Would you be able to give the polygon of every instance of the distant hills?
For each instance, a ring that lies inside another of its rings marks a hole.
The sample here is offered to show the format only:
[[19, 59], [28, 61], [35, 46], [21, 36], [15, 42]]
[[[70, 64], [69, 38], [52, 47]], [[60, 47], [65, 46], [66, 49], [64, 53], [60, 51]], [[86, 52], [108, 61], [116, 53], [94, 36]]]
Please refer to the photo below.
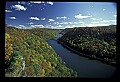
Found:
[[[112, 25], [104, 26], [92, 26], [95, 27], [108, 27], [108, 26], [112, 27], [116, 27], [118, 25], [116, 25], [110, 24]], [[57, 29], [54, 28], [53, 30], [62, 30], [60, 31], [64, 30], [64, 31], [62, 32], [67, 31], [72, 28], [65, 28], [65, 30], [64, 29], [60, 29], [56, 28]], [[6, 25], [4, 26], [9, 28], [10, 27], [18, 29], [17, 27], [12, 26], [5, 24]], [[48, 29], [52, 29], [50, 28], [45, 28]], [[88, 27], [90, 26], [85, 26]], [[75, 27], [78, 28], [80, 27]], [[75, 28], [74, 26], [73, 28]], [[24, 29], [23, 27], [22, 29]], [[29, 27], [28, 29], [30, 29]], [[32, 29], [34, 29], [33, 27]]]
[[118, 25], [110, 25], [108, 26], [112, 26], [116, 27]]

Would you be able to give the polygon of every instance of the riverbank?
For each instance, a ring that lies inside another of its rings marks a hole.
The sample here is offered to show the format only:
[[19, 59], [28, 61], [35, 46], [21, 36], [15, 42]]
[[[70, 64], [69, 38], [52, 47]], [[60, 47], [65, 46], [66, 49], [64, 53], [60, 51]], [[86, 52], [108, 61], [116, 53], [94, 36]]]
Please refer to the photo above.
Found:
[[92, 55], [92, 56], [84, 54], [85, 53], [81, 53], [71, 48], [62, 42], [61, 42], [57, 40], [56, 41], [63, 46], [71, 51], [72, 51], [77, 54], [88, 58], [92, 60], [96, 60], [101, 61], [101, 62], [109, 65], [116, 66], [116, 62], [110, 62], [104, 59], [96, 57], [97, 56]]
[[62, 45], [57, 42], [58, 41], [51, 39], [53, 40], [48, 40], [47, 43], [53, 48], [57, 55], [58, 54], [66, 64], [67, 67], [71, 68], [77, 72], [78, 77], [83, 78], [110, 78], [114, 76], [116, 69], [116, 67], [110, 65], [104, 64], [97, 60], [90, 60], [89, 58], [78, 55], [78, 54], [71, 51], [66, 48]]

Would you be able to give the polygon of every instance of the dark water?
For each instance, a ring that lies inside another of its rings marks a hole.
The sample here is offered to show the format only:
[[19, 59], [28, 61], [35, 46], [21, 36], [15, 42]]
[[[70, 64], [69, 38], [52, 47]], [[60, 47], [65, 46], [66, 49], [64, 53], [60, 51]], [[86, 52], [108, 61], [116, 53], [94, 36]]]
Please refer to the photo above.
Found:
[[[74, 70], [78, 73], [78, 77], [87, 78], [109, 78], [113, 76], [116, 70], [116, 68], [110, 65], [104, 64], [99, 61], [95, 60], [89, 60], [89, 59], [78, 55], [72, 52], [65, 48], [61, 45], [56, 42], [58, 41], [52, 40], [47, 40], [48, 43], [51, 47], [52, 45], [52, 47], [55, 51], [62, 59], [65, 63], [66, 61], [66, 66], [73, 69]], [[59, 39], [57, 38], [63, 35], [60, 34], [54, 39]]]

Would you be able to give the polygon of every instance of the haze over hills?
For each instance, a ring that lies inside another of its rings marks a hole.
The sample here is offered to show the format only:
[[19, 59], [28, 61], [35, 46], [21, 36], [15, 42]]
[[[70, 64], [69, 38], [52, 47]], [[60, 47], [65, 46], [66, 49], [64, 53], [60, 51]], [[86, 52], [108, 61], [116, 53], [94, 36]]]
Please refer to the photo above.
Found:
[[[21, 28], [9, 25], [6, 24], [5, 26], [14, 28], [25, 29], [31, 29], [38, 28], [42, 28], [40, 27], [29, 28], [25, 28], [23, 27]], [[68, 28], [46, 28], [48, 29], [61, 30], [65, 29], [76, 28], [74, 27], [70, 27]], [[108, 27], [106, 26], [89, 26], [92, 27]], [[109, 25], [107, 26], [117, 27], [117, 25]], [[83, 27], [90, 27], [88, 26], [81, 26]], [[79, 28], [80, 26], [76, 27]], [[44, 26], [44, 28], [45, 28], [45, 27]]]

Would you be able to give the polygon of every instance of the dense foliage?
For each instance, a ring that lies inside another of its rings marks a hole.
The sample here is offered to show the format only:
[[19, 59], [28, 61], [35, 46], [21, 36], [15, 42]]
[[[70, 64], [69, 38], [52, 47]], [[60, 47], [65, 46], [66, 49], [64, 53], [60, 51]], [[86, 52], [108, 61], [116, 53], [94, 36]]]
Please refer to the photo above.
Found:
[[42, 28], [28, 29], [20, 29], [12, 27], [6, 26], [5, 41], [5, 76], [8, 77], [76, 77], [77, 75], [77, 73], [70, 68], [66, 67], [64, 62], [62, 60], [55, 52], [52, 48], [53, 47], [49, 46], [45, 40], [50, 38], [54, 38], [55, 36], [59, 31], [60, 30], [55, 30]]
[[67, 28], [63, 30], [59, 33], [63, 35], [73, 29], [74, 28]]
[[78, 52], [79, 52], [83, 53], [87, 55], [91, 58], [94, 59], [98, 59], [109, 64], [115, 65], [116, 63], [116, 27], [108, 26], [103, 26], [101, 27], [80, 27], [76, 28], [78, 27], [71, 29], [67, 29], [66, 31], [62, 31], [62, 34], [65, 34], [60, 38], [59, 38], [58, 42], [60, 42], [60, 43], [69, 47], [77, 51]]

